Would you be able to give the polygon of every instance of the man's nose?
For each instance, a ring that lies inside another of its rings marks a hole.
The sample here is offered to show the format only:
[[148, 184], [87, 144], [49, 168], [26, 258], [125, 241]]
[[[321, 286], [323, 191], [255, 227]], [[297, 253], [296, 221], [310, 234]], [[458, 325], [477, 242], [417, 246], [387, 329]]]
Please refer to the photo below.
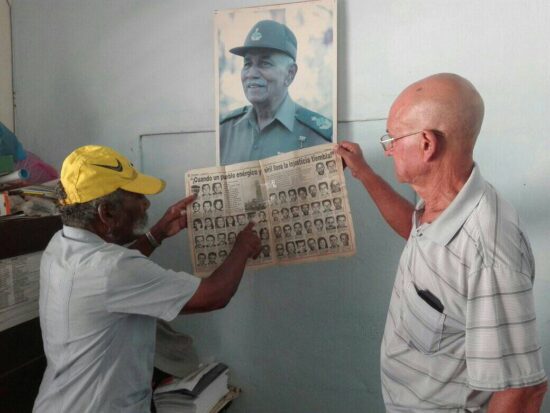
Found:
[[256, 78], [260, 77], [259, 71], [256, 65], [251, 65], [246, 69], [245, 70], [245, 77], [250, 78]]

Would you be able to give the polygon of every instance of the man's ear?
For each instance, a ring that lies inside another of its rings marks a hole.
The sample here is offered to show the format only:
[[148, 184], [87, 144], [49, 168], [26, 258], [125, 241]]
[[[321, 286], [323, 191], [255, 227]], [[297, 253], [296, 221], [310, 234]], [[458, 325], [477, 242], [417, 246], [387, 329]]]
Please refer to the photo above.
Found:
[[116, 223], [117, 219], [115, 215], [112, 207], [107, 203], [101, 203], [98, 207], [98, 217], [100, 222], [108, 228], [112, 228]]
[[298, 70], [298, 67], [296, 63], [293, 63], [289, 66], [287, 76], [285, 80], [285, 84], [288, 88], [291, 85], [295, 77]]
[[437, 135], [433, 131], [429, 130], [426, 130], [422, 132], [421, 142], [424, 161], [428, 162], [434, 160], [437, 155], [441, 152], [443, 142], [439, 140]]

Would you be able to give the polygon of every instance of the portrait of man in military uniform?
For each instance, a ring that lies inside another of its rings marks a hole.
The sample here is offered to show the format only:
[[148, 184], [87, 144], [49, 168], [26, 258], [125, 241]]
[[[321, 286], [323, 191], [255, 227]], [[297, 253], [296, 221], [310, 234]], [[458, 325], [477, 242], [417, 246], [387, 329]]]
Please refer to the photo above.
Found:
[[[335, 77], [336, 53], [332, 35], [336, 28], [334, 21], [327, 17], [329, 23], [305, 25], [292, 17], [292, 10], [285, 10], [300, 7], [304, 9], [318, 7], [323, 3], [323, 10], [330, 10], [331, 0], [323, 0], [295, 4], [261, 7], [254, 9], [233, 10], [233, 14], [257, 12], [258, 19], [248, 26], [233, 25], [232, 30], [249, 28], [245, 37], [243, 31], [240, 40], [232, 39], [234, 43], [218, 40], [218, 46], [227, 47], [228, 54], [238, 58], [232, 65], [224, 65], [223, 59], [218, 62], [218, 77], [227, 66], [240, 68], [241, 106], [232, 106], [224, 103], [229, 100], [222, 94], [224, 83], [220, 80], [218, 105], [219, 121], [217, 132], [219, 163], [224, 165], [260, 159], [316, 145], [330, 143], [336, 140], [333, 125], [336, 119], [336, 94], [335, 79], [327, 78], [326, 72], [322, 74], [323, 81], [317, 80], [316, 87], [293, 89], [301, 75], [304, 81], [311, 82], [318, 77], [310, 75], [316, 66], [311, 64], [311, 56], [317, 56], [311, 49], [311, 38], [322, 39], [319, 47], [327, 49], [323, 55], [329, 55], [334, 61], [327, 65], [327, 60], [320, 62], [318, 67]], [[320, 94], [323, 105], [308, 106], [307, 94]], [[300, 54], [308, 64], [302, 64], [303, 70], [299, 70]], [[312, 34], [313, 27], [320, 27], [321, 33]], [[274, 7], [283, 7], [287, 9], [272, 11]], [[269, 13], [260, 11], [269, 7]], [[233, 84], [228, 90], [236, 91]], [[324, 88], [328, 89], [323, 93], [318, 90]]]

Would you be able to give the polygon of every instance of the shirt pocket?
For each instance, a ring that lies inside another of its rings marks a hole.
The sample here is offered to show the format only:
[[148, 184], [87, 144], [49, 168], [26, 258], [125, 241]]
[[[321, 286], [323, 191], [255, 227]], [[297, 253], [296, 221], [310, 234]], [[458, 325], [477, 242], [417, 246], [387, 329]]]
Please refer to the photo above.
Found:
[[413, 282], [409, 282], [405, 287], [403, 292], [404, 298], [404, 303], [402, 316], [403, 326], [411, 340], [411, 344], [424, 354], [431, 354], [437, 352], [440, 348], [446, 315], [438, 311], [428, 304], [423, 298], [419, 296]]

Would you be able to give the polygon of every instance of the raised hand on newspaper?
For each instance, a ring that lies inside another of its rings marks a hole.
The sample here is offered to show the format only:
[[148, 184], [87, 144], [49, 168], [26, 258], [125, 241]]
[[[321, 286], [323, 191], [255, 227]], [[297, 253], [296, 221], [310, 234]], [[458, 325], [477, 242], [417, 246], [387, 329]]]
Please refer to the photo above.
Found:
[[[143, 235], [137, 238], [128, 248], [138, 250], [143, 254], [148, 256], [161, 244], [163, 240], [177, 234], [183, 229], [187, 227], [187, 220], [186, 209], [187, 205], [195, 199], [196, 195], [192, 195], [181, 200], [169, 207], [160, 220], [154, 225]], [[149, 201], [145, 199], [148, 208]]]
[[183, 229], [187, 227], [187, 220], [186, 207], [195, 199], [196, 195], [192, 195], [181, 200], [170, 206], [160, 220], [151, 228], [151, 233], [156, 237], [158, 233], [158, 237], [157, 239], [159, 242], [166, 238], [173, 236], [180, 232]]
[[261, 242], [259, 237], [253, 232], [254, 222], [250, 222], [237, 236], [232, 252], [238, 252], [245, 253], [248, 258], [256, 258], [259, 254], [261, 250]]
[[369, 167], [365, 160], [363, 156], [362, 150], [358, 144], [346, 141], [344, 141], [336, 145], [334, 152], [338, 155], [342, 157], [344, 168], [348, 166], [351, 172], [354, 177], [358, 178], [360, 171], [365, 169]]

